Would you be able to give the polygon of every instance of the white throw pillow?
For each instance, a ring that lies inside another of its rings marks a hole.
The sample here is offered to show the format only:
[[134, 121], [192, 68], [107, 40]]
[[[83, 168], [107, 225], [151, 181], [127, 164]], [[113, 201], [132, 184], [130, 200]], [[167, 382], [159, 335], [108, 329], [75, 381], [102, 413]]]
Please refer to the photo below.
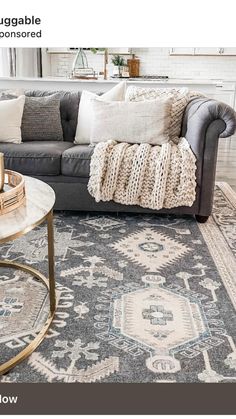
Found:
[[161, 99], [144, 102], [108, 102], [97, 99], [93, 99], [93, 120], [91, 134], [91, 144], [112, 140], [130, 143], [148, 143], [154, 145], [160, 145], [168, 142], [169, 138], [169, 134], [170, 112], [172, 103], [172, 99]]
[[21, 134], [21, 125], [24, 106], [25, 101], [25, 97], [26, 96], [22, 95], [15, 99], [5, 100], [0, 101], [0, 142], [19, 143], [22, 141]]
[[107, 92], [100, 96], [93, 93], [87, 91], [83, 91], [81, 97], [79, 107], [77, 127], [76, 132], [74, 144], [89, 144], [90, 140], [91, 126], [93, 118], [92, 111], [93, 111], [92, 102], [95, 98], [100, 98], [100, 100], [115, 101], [124, 101], [125, 97], [126, 87], [126, 82], [124, 81], [117, 85]]
[[171, 139], [176, 141], [180, 135], [181, 131], [181, 127], [184, 111], [188, 103], [192, 96], [188, 88], [161, 88], [147, 87], [129, 86], [126, 92], [125, 100], [135, 102], [153, 100], [163, 98], [172, 98], [171, 118], [170, 123], [170, 128], [169, 133]]

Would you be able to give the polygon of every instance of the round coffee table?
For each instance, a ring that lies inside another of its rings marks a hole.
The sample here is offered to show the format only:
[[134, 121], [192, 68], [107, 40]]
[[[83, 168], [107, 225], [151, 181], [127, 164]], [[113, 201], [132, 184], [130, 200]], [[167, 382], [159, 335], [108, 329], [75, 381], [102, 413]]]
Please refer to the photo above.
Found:
[[52, 322], [56, 307], [54, 268], [54, 248], [53, 225], [53, 208], [55, 201], [55, 194], [52, 188], [42, 181], [29, 177], [25, 177], [26, 201], [25, 205], [7, 214], [0, 215], [0, 245], [7, 242], [14, 240], [24, 235], [31, 230], [45, 221], [47, 222], [48, 248], [48, 278], [34, 268], [14, 261], [6, 260], [0, 260], [0, 267], [12, 268], [28, 273], [41, 282], [46, 286], [49, 292], [50, 304], [50, 310], [46, 321], [40, 331], [37, 331], [36, 337], [18, 354], [0, 366], [0, 374], [4, 374], [31, 354], [39, 345], [45, 336]]

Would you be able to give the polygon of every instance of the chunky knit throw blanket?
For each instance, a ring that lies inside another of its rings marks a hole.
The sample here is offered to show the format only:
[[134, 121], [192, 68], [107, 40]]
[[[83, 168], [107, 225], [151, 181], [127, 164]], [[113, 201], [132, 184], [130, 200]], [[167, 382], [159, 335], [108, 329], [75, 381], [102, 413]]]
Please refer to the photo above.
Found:
[[149, 144], [138, 144], [118, 143], [114, 141], [101, 142], [96, 145], [91, 161], [88, 188], [89, 193], [95, 198], [96, 202], [112, 200], [119, 203], [129, 205], [138, 205], [142, 207], [158, 210], [162, 208], [171, 208], [181, 206], [191, 206], [195, 199], [196, 177], [195, 175], [196, 167], [195, 163], [196, 159], [186, 139], [181, 137], [176, 145], [174, 141], [158, 146], [153, 146]]

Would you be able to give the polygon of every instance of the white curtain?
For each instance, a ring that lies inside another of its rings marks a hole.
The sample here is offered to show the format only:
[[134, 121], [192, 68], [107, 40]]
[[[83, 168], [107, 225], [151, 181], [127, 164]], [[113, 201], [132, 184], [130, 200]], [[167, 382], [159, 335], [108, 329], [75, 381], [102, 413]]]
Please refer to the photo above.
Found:
[[10, 64], [10, 49], [8, 48], [0, 48], [0, 77], [8, 77], [11, 75]]
[[38, 48], [0, 48], [0, 77], [7, 77], [11, 76], [18, 77], [40, 77], [42, 72], [41, 67], [41, 50]]

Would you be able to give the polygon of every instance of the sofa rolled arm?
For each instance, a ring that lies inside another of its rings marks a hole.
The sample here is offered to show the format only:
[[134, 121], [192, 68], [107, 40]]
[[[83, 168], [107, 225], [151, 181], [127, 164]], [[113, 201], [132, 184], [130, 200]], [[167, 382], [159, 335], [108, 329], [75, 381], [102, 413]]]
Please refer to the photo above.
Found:
[[200, 128], [205, 129], [214, 121], [220, 121], [223, 123], [219, 124], [219, 137], [228, 137], [234, 134], [236, 127], [236, 113], [230, 106], [212, 99], [204, 98], [198, 98], [191, 101], [187, 106], [185, 110], [182, 126], [182, 136], [185, 136], [189, 126], [194, 124], [196, 128]]
[[219, 137], [228, 137], [234, 134], [236, 127], [236, 113], [231, 107], [223, 103], [207, 98], [198, 98], [191, 101], [186, 108], [182, 123], [182, 130], [181, 135], [187, 139], [196, 158], [197, 172], [196, 170], [197, 183], [199, 187], [199, 207], [198, 214], [202, 216], [210, 216], [213, 202], [213, 195], [215, 180], [216, 165], [218, 145], [218, 141]]

